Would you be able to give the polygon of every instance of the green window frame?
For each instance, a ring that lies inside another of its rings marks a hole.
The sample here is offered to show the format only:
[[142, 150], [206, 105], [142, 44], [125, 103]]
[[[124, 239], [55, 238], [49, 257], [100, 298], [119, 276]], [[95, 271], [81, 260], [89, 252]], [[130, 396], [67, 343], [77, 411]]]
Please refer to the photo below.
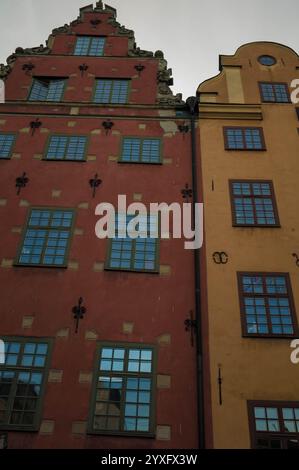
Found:
[[104, 56], [104, 51], [106, 39], [105, 37], [91, 36], [78, 36], [76, 42], [74, 50], [74, 55], [79, 56]]
[[130, 80], [126, 79], [96, 79], [95, 86], [94, 96], [93, 101], [95, 103], [104, 104], [108, 103], [113, 104], [126, 104], [128, 101], [129, 92], [130, 84]]
[[87, 138], [86, 136], [78, 135], [52, 135], [49, 139], [44, 159], [49, 160], [59, 161], [63, 160], [72, 161], [86, 161]]
[[89, 418], [88, 432], [92, 434], [103, 434], [154, 437], [155, 422], [156, 376], [156, 347], [149, 344], [100, 342], [97, 347], [96, 361], [92, 392], [91, 408]]
[[[140, 231], [142, 231], [142, 236], [134, 239], [129, 237], [127, 231], [128, 224], [136, 215], [115, 214], [115, 237], [109, 240], [109, 244], [108, 255], [105, 266], [105, 270], [115, 270], [141, 272], [155, 273], [159, 273], [159, 238], [151, 237], [150, 229], [159, 233], [159, 220], [158, 216], [149, 215], [143, 217], [140, 226]], [[119, 226], [125, 233], [123, 234], [118, 232]]]
[[5, 363], [0, 365], [0, 430], [38, 431], [41, 419], [43, 398], [49, 369], [52, 346], [52, 340], [48, 338], [12, 337], [1, 337], [5, 345]]
[[161, 164], [161, 139], [148, 137], [143, 138], [133, 137], [124, 137], [122, 143], [122, 150], [119, 162], [130, 163], [138, 163]]
[[37, 101], [58, 102], [62, 101], [63, 96], [65, 88], [66, 80], [65, 78], [46, 78], [41, 77], [39, 78], [34, 78], [33, 81], [28, 100], [31, 101]]
[[67, 267], [67, 263], [72, 235], [74, 226], [75, 213], [74, 209], [60, 208], [35, 207], [30, 209], [20, 248], [15, 263], [16, 266], [58, 267], [61, 268]]
[[13, 133], [4, 133], [0, 132], [0, 160], [3, 159], [10, 159], [12, 154], [12, 150], [16, 140], [16, 135]]

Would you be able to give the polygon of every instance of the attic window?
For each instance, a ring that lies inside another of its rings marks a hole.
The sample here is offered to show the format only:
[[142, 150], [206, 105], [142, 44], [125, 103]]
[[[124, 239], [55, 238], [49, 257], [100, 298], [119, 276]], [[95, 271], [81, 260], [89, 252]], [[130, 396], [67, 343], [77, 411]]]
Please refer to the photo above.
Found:
[[261, 65], [268, 66], [273, 66], [277, 62], [275, 58], [272, 56], [267, 55], [263, 55], [259, 57], [258, 60]]

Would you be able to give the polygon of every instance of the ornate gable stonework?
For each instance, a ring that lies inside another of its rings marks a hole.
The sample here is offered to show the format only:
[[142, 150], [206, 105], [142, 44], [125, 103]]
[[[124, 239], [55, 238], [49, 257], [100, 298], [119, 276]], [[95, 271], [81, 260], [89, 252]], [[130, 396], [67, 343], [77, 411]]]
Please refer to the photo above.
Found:
[[135, 58], [153, 58], [159, 61], [157, 77], [157, 95], [156, 104], [163, 106], [175, 106], [184, 104], [181, 94], [174, 95], [170, 87], [173, 83], [172, 74], [172, 70], [167, 68], [167, 62], [164, 58], [163, 52], [158, 50], [154, 53], [150, 51], [144, 50], [137, 46], [135, 40], [134, 32], [122, 25], [116, 20], [117, 12], [114, 8], [108, 5], [104, 5], [102, 1], [98, 1], [95, 6], [91, 4], [81, 8], [79, 14], [78, 18], [70, 23], [54, 29], [46, 42], [46, 46], [41, 45], [37, 47], [27, 48], [17, 47], [14, 53], [7, 58], [7, 65], [0, 63], [0, 78], [5, 80], [11, 71], [15, 61], [18, 56], [42, 55], [46, 55], [50, 54], [53, 42], [55, 36], [68, 34], [69, 35], [76, 35], [74, 28], [84, 23], [84, 16], [88, 13], [94, 13], [96, 18], [89, 21], [95, 28], [103, 22], [103, 17], [99, 18], [99, 14], [106, 14], [105, 22], [111, 26], [114, 30], [110, 35], [117, 36], [128, 37], [128, 57]]

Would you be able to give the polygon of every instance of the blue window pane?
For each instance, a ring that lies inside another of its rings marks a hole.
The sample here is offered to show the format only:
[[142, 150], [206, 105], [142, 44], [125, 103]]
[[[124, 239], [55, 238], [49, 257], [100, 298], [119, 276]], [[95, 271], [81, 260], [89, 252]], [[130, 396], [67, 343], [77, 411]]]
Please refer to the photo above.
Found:
[[94, 99], [94, 103], [105, 103], [122, 104], [127, 102], [129, 84], [129, 80], [117, 80], [99, 79], [96, 83], [96, 89]]
[[104, 52], [105, 41], [105, 37], [91, 37], [83, 36], [77, 38], [76, 44], [74, 52], [74, 55], [81, 55], [98, 56], [102, 56]]
[[11, 154], [12, 148], [15, 140], [15, 136], [12, 134], [6, 134], [0, 133], [0, 159], [3, 158], [9, 158]]
[[[63, 231], [51, 230], [50, 227], [65, 228], [71, 228], [73, 215], [72, 211], [44, 211], [32, 210], [30, 216], [28, 225], [35, 228], [26, 231], [25, 237], [23, 243], [19, 260], [20, 263], [33, 265], [36, 264], [55, 265], [60, 266], [64, 265], [67, 248], [67, 239], [70, 235], [70, 231]], [[44, 227], [46, 230], [39, 230], [38, 227]]]
[[34, 79], [34, 81], [29, 98], [30, 101], [61, 101], [62, 96], [64, 88], [65, 80], [61, 79]]

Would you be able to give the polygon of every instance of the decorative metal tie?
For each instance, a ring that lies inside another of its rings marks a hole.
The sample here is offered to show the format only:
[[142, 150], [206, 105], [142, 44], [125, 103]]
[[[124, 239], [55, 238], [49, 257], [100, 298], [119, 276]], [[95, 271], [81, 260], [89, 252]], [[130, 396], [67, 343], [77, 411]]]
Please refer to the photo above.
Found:
[[27, 187], [26, 186], [29, 181], [29, 178], [27, 177], [25, 171], [22, 176], [16, 178], [16, 182], [17, 194], [18, 195], [20, 194], [21, 188]]
[[81, 73], [81, 77], [83, 77], [84, 73], [88, 70], [89, 67], [84, 63], [82, 64], [78, 66], [80, 67], [78, 67]]
[[97, 18], [95, 19], [90, 20], [90, 24], [95, 28], [97, 27], [97, 25], [101, 24], [101, 20]]
[[190, 331], [191, 335], [191, 345], [193, 348], [194, 342], [194, 331], [197, 327], [197, 323], [195, 319], [193, 317], [193, 312], [191, 309], [189, 313], [190, 317], [188, 318], [184, 321], [185, 329], [186, 332]]
[[190, 198], [192, 198], [193, 194], [193, 190], [190, 188], [188, 183], [186, 183], [185, 186], [185, 188], [181, 190], [181, 194], [182, 194], [184, 201], [185, 199], [188, 204]]
[[178, 125], [178, 128], [180, 132], [185, 134], [185, 133], [189, 132], [189, 126], [187, 125]]
[[73, 315], [74, 313], [74, 318], [76, 321], [76, 328], [75, 333], [78, 333], [79, 323], [80, 320], [83, 319], [85, 314], [87, 310], [83, 305], [82, 307], [83, 302], [83, 298], [81, 296], [78, 301], [78, 305], [73, 307], [72, 310]]
[[30, 126], [32, 130], [31, 135], [32, 136], [34, 136], [35, 131], [41, 127], [42, 126], [42, 122], [38, 119], [40, 118], [36, 118], [36, 120], [31, 122], [30, 121]]
[[108, 135], [109, 131], [113, 128], [114, 124], [110, 119], [107, 119], [107, 121], [104, 121], [102, 124], [102, 125], [104, 128], [106, 132], [106, 135]]
[[98, 174], [96, 173], [93, 179], [90, 179], [89, 182], [90, 186], [93, 190], [93, 199], [95, 196], [96, 190], [100, 185], [102, 182], [102, 180], [98, 178]]
[[22, 70], [24, 70], [28, 76], [29, 74], [30, 76], [30, 72], [35, 68], [35, 65], [31, 63], [27, 63], [22, 66]]
[[135, 69], [138, 73], [138, 74], [140, 78], [141, 73], [145, 68], [145, 66], [141, 64], [138, 64], [134, 67]]

